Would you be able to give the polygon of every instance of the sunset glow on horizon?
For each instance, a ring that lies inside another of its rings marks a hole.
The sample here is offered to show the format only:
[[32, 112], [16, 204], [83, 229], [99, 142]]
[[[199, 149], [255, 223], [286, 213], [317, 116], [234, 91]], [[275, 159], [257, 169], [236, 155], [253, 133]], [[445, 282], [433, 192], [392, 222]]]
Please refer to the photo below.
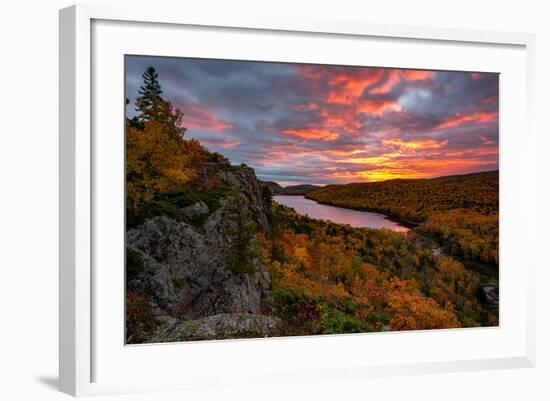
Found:
[[136, 56], [126, 56], [126, 93], [129, 100], [127, 111], [129, 117], [135, 115], [134, 100], [142, 81], [141, 75], [149, 65], [157, 70], [164, 97], [184, 113], [182, 125], [187, 128], [186, 137], [197, 139], [210, 150], [223, 154], [234, 164], [245, 163], [253, 168], [260, 179], [285, 185], [305, 183], [319, 185], [377, 181], [399, 178], [423, 178], [495, 170], [499, 168], [499, 81], [498, 74], [298, 64]]

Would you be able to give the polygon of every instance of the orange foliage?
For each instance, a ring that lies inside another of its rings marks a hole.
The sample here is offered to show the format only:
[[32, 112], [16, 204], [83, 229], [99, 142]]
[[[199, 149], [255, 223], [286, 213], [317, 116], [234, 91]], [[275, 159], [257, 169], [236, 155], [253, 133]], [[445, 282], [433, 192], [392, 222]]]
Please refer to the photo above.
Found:
[[407, 283], [394, 277], [391, 283], [393, 291], [389, 295], [389, 306], [394, 311], [394, 315], [390, 322], [390, 327], [394, 330], [416, 330], [423, 329], [452, 328], [461, 327], [453, 310], [451, 302], [447, 302], [444, 309], [440, 308], [439, 304], [434, 300], [426, 297], [409, 287]]
[[[481, 307], [476, 298], [480, 283], [478, 275], [467, 269], [458, 261], [443, 255], [434, 256], [411, 231], [408, 236], [384, 230], [354, 229], [297, 215], [293, 210], [276, 205], [274, 212], [284, 224], [285, 229], [275, 238], [268, 238], [263, 234], [259, 235], [263, 259], [270, 272], [274, 287], [298, 292], [327, 305], [327, 308], [340, 308], [342, 312], [371, 325], [376, 329], [407, 330], [480, 326]], [[273, 249], [279, 249], [278, 256], [273, 253]]]
[[180, 137], [173, 136], [163, 123], [156, 121], [149, 121], [144, 123], [143, 129], [136, 128], [128, 125], [126, 132], [126, 181], [126, 194], [128, 206], [133, 207], [141, 203], [151, 202], [157, 193], [175, 191], [179, 190], [194, 177], [194, 171], [188, 167], [189, 154], [181, 144], [185, 141]]

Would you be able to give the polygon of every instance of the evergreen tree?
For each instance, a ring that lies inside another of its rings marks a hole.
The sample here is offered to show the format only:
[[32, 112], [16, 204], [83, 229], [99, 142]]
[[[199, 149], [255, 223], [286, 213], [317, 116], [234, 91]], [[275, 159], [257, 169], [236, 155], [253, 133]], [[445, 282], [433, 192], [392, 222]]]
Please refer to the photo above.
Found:
[[229, 251], [226, 259], [232, 270], [238, 273], [253, 273], [257, 270], [253, 261], [261, 255], [256, 237], [257, 229], [257, 224], [253, 221], [251, 213], [246, 206], [242, 195], [236, 195], [230, 198], [230, 202], [227, 206], [227, 215], [223, 217], [231, 223], [225, 232], [229, 235], [230, 243]]
[[132, 121], [134, 127], [141, 128], [146, 122], [153, 121], [157, 121], [165, 126], [168, 134], [172, 136], [183, 136], [186, 130], [181, 124], [183, 113], [177, 108], [173, 108], [171, 103], [167, 101], [161, 96], [163, 92], [160, 84], [158, 80], [158, 74], [153, 66], [149, 66], [142, 75], [144, 83], [140, 88], [135, 103], [138, 114]]
[[163, 100], [161, 96], [163, 92], [158, 81], [158, 74], [153, 66], [149, 66], [142, 75], [143, 80], [143, 84], [138, 91], [139, 95], [136, 99], [136, 109], [140, 114], [141, 118], [146, 121], [153, 120], [158, 117], [159, 111], [159, 105]]

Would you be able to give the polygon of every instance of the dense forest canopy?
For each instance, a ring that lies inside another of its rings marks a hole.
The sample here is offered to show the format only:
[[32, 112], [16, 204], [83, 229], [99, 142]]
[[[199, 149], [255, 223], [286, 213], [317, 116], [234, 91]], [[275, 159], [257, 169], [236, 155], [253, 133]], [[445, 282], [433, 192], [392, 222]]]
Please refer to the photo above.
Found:
[[370, 183], [356, 183], [345, 185], [332, 185], [307, 193], [307, 197], [319, 202], [347, 208], [382, 212], [409, 222], [420, 224], [416, 231], [436, 240], [440, 246], [444, 246], [449, 254], [471, 261], [492, 265], [495, 270], [498, 265], [498, 251], [499, 247], [498, 234], [499, 221], [498, 217], [499, 171], [493, 171], [470, 174], [442, 177], [430, 179], [392, 180]]
[[463, 175], [449, 176], [430, 179], [400, 179], [369, 183], [353, 183], [345, 185], [330, 185], [308, 193], [308, 197], [321, 203], [355, 209], [379, 211], [407, 220], [419, 223], [435, 213], [458, 209], [465, 209], [484, 215], [498, 214], [498, 201], [499, 171], [492, 171]]
[[263, 254], [274, 282], [274, 303], [277, 310], [284, 311], [288, 330], [290, 334], [327, 333], [465, 327], [496, 324], [498, 317], [487, 305], [480, 278], [477, 273], [468, 269], [458, 260], [434, 249], [429, 240], [412, 232], [406, 235], [386, 230], [352, 228], [302, 216], [287, 207], [275, 205], [273, 215], [277, 230], [267, 235], [260, 234]]

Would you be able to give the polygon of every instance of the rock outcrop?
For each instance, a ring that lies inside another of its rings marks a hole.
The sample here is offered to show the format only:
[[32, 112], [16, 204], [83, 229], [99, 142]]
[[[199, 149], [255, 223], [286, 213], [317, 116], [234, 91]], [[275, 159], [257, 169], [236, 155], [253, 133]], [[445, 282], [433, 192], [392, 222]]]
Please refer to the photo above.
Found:
[[181, 213], [187, 217], [193, 219], [201, 216], [208, 213], [209, 209], [207, 205], [204, 202], [200, 201], [198, 202], [188, 206], [181, 209]]
[[[205, 218], [189, 223], [162, 216], [153, 217], [141, 225], [127, 232], [127, 250], [133, 254], [139, 265], [128, 278], [128, 290], [147, 294], [162, 311], [177, 319], [179, 338], [216, 338], [229, 337], [247, 332], [265, 335], [273, 331], [279, 323], [278, 319], [262, 315], [271, 284], [269, 275], [262, 262], [256, 237], [257, 230], [268, 230], [267, 206], [262, 196], [261, 186], [252, 169], [245, 166], [227, 166], [215, 172], [228, 191], [219, 201], [219, 207], [212, 211], [202, 201], [186, 207], [181, 212], [192, 218], [200, 216]], [[246, 264], [240, 263], [240, 256], [247, 258]], [[164, 341], [161, 337], [156, 341]]]
[[228, 169], [222, 169], [217, 173], [222, 182], [227, 186], [234, 189], [236, 193], [242, 196], [244, 203], [243, 207], [251, 213], [252, 217], [262, 230], [266, 231], [269, 227], [267, 217], [268, 207], [263, 200], [261, 183], [256, 177], [253, 169], [245, 165], [241, 165], [232, 167]]
[[167, 327], [156, 336], [152, 338], [152, 342], [172, 342], [194, 340], [205, 340], [239, 338], [254, 338], [278, 335], [281, 324], [281, 319], [277, 317], [240, 313], [234, 313], [232, 314], [221, 314], [204, 317], [199, 319], [176, 322], [175, 320], [168, 322]]

